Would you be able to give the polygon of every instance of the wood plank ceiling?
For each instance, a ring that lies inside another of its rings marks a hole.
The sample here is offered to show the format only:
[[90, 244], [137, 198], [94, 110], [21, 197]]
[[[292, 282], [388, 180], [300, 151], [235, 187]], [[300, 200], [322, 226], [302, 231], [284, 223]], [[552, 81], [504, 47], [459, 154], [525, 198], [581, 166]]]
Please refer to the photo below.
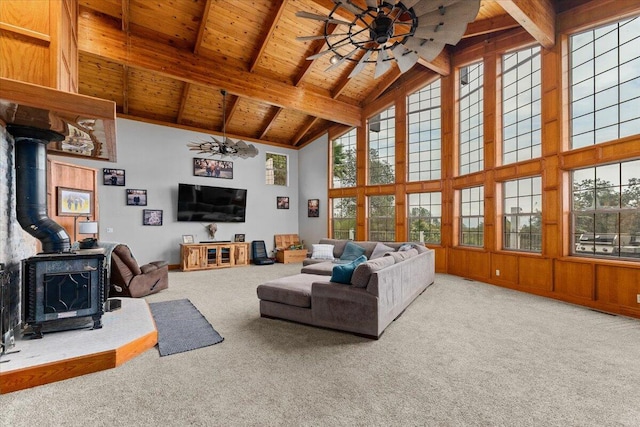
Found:
[[[355, 63], [344, 64], [328, 72], [329, 54], [310, 62], [307, 57], [324, 49], [324, 41], [300, 42], [295, 37], [322, 34], [323, 22], [295, 17], [295, 13], [302, 10], [327, 16], [334, 4], [333, 0], [80, 0], [78, 31], [79, 45], [79, 93], [116, 101], [118, 116], [122, 117], [219, 134], [225, 127], [227, 136], [276, 145], [298, 147], [310, 142], [336, 124], [358, 126], [362, 119], [362, 107], [384, 93], [401, 75], [396, 65], [376, 81], [373, 76], [374, 68], [371, 64], [355, 78], [347, 78]], [[579, 0], [482, 0], [477, 19], [468, 26], [465, 38], [481, 37], [522, 26], [543, 46], [553, 46], [555, 14], [566, 4], [573, 6]], [[436, 72], [445, 75], [450, 72], [449, 57], [454, 47], [448, 47], [431, 64], [421, 60], [408, 74]], [[223, 100], [221, 89], [227, 90], [226, 121], [223, 125]], [[358, 4], [364, 5], [364, 0], [352, 0]]]

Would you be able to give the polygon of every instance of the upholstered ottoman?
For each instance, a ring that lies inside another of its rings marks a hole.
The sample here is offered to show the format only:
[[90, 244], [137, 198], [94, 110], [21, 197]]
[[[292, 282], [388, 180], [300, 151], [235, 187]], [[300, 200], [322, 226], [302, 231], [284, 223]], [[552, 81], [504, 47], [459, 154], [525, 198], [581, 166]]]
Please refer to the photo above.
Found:
[[284, 318], [304, 323], [308, 323], [312, 320], [311, 301], [311, 295], [312, 283], [320, 281], [326, 282], [328, 278], [324, 275], [308, 274], [299, 274], [277, 279], [263, 283], [257, 287], [257, 295], [260, 300], [260, 313], [262, 317], [267, 317]]

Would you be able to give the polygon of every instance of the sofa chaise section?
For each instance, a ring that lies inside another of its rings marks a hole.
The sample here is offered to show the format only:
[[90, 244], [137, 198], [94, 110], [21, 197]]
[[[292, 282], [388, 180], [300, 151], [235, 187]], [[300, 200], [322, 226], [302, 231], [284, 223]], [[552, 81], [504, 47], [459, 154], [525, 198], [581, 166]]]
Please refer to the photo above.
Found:
[[311, 265], [303, 268], [303, 272], [296, 275], [270, 281], [258, 286], [257, 292], [260, 299], [260, 312], [263, 317], [279, 318], [307, 324], [350, 332], [377, 339], [389, 324], [401, 314], [412, 301], [434, 282], [435, 274], [435, 251], [422, 247], [422, 254], [415, 250], [402, 256], [391, 256], [382, 261], [370, 260], [356, 267], [351, 284], [332, 283], [329, 269], [331, 262], [325, 262], [317, 274], [306, 272], [315, 266]]

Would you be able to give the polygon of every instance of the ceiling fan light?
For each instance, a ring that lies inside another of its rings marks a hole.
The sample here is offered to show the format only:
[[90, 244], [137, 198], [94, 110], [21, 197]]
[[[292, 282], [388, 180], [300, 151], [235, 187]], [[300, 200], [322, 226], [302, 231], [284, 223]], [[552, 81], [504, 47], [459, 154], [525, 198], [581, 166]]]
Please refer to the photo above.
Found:
[[333, 65], [337, 64], [342, 58], [340, 55], [336, 54], [330, 58], [330, 63]]

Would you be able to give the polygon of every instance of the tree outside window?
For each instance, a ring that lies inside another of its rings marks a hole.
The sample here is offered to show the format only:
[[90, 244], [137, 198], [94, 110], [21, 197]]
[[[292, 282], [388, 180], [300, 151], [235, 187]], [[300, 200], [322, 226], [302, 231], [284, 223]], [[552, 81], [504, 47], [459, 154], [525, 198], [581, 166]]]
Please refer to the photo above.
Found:
[[266, 185], [274, 185], [287, 186], [288, 171], [287, 170], [287, 156], [282, 154], [266, 153]]
[[573, 198], [572, 215], [572, 222], [574, 242], [573, 253], [582, 256], [586, 255], [607, 258], [618, 257], [640, 259], [640, 160], [593, 167], [573, 171], [572, 179]]

